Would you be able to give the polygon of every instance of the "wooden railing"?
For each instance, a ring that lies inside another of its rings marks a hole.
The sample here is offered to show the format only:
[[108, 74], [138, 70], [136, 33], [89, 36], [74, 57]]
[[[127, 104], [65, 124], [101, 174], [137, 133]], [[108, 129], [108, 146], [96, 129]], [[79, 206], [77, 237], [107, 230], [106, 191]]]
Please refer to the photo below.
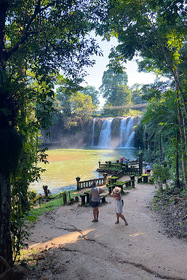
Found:
[[121, 167], [121, 164], [119, 163], [114, 163], [110, 162], [102, 163], [99, 162], [99, 168], [113, 167]]
[[139, 176], [140, 173], [139, 168], [133, 167], [129, 166], [131, 167], [122, 167], [123, 173], [125, 175], [132, 175]]
[[[118, 159], [116, 162], [107, 161], [104, 163], [99, 162], [99, 169], [103, 169], [104, 173], [106, 169], [106, 172], [108, 172], [107, 168], [115, 167], [118, 169], [116, 173], [116, 175], [119, 178], [125, 175], [133, 176], [131, 175], [137, 176], [141, 175], [141, 169], [131, 165], [137, 165], [138, 163], [138, 161], [130, 161], [128, 166], [125, 164], [120, 163]], [[106, 184], [107, 182], [107, 173], [105, 173], [103, 174], [104, 178], [96, 178], [89, 180], [80, 181], [80, 177], [78, 177], [76, 178], [77, 184], [77, 190], [83, 189], [86, 188], [91, 188], [92, 185], [94, 181], [95, 181], [98, 186], [101, 186]]]
[[[99, 168], [109, 167], [113, 166], [114, 167], [126, 166], [126, 164], [120, 163], [118, 159], [116, 162], [106, 161], [104, 162], [106, 163], [101, 163], [99, 160], [98, 164], [99, 162]], [[139, 164], [138, 160], [134, 160], [136, 161], [130, 161], [128, 165], [129, 166], [133, 165], [137, 165]]]
[[121, 163], [118, 162], [120, 161], [115, 162], [107, 161], [104, 163], [99, 162], [99, 169], [104, 170], [102, 171], [109, 169], [113, 167], [118, 169], [118, 173], [123, 173], [123, 175], [133, 175], [137, 176], [141, 175], [140, 168], [138, 167], [132, 166], [138, 164], [138, 161], [130, 161], [128, 165]]
[[106, 184], [107, 178], [107, 174], [103, 174], [104, 178], [95, 178], [90, 180], [80, 181], [80, 177], [78, 177], [76, 178], [77, 184], [77, 190], [79, 190], [85, 188], [91, 188], [93, 183], [96, 182], [97, 186], [101, 186]]

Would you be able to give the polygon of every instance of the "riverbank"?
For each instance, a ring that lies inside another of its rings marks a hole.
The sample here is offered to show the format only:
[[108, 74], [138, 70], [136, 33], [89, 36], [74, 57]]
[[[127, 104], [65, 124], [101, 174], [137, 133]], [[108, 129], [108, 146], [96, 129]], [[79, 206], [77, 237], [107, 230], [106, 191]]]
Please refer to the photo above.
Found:
[[107, 203], [100, 206], [100, 215], [98, 223], [92, 223], [92, 211], [91, 207], [79, 207], [75, 204], [67, 206], [60, 207], [39, 217], [32, 229], [32, 233], [29, 238], [29, 251], [27, 257], [30, 255], [30, 259], [34, 259], [29, 263], [34, 266], [28, 271], [27, 280], [36, 280], [34, 279], [47, 280], [95, 279], [140, 280], [165, 279], [183, 279], [187, 280], [186, 257], [187, 259], [187, 244], [184, 239], [170, 238], [168, 237], [158, 214], [152, 210], [152, 200], [155, 194], [155, 186], [148, 184], [136, 184], [136, 188], [127, 192], [129, 193], [123, 196], [124, 202], [124, 214], [129, 223], [126, 227], [122, 221], [117, 225], [115, 223], [116, 219], [113, 206], [113, 198], [107, 197]]

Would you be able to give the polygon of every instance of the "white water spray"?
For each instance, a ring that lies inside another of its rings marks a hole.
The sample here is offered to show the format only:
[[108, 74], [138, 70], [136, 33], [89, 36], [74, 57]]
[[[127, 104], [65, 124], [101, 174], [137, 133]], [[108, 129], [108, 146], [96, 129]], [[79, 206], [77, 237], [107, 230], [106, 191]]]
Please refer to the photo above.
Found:
[[111, 126], [113, 119], [114, 118], [108, 118], [106, 119], [105, 119], [102, 125], [101, 131], [100, 133], [98, 146], [102, 148], [108, 148], [110, 147], [111, 137]]
[[135, 132], [134, 134], [133, 127], [133, 118], [125, 118], [121, 120], [120, 129], [120, 145], [121, 149], [123, 147], [127, 148], [128, 147], [133, 147], [133, 143]]

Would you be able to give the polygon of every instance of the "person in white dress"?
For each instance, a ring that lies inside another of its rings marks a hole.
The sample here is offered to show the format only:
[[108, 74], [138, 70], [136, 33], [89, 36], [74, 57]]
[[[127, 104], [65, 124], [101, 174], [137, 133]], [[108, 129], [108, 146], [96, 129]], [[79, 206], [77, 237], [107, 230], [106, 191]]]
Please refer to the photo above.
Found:
[[125, 223], [125, 225], [128, 225], [127, 221], [123, 214], [122, 215], [123, 201], [121, 197], [121, 189], [119, 187], [115, 187], [110, 196], [111, 197], [113, 197], [115, 202], [115, 211], [117, 219], [116, 223], [114, 224], [119, 224], [119, 218], [121, 218]]

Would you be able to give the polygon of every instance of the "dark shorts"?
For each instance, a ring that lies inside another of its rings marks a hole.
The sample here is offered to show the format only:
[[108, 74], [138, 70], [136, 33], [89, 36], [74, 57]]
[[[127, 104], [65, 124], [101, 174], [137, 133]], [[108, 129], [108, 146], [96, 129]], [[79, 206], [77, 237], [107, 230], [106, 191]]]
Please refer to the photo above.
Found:
[[94, 208], [99, 206], [99, 202], [95, 202], [91, 201], [91, 206]]

